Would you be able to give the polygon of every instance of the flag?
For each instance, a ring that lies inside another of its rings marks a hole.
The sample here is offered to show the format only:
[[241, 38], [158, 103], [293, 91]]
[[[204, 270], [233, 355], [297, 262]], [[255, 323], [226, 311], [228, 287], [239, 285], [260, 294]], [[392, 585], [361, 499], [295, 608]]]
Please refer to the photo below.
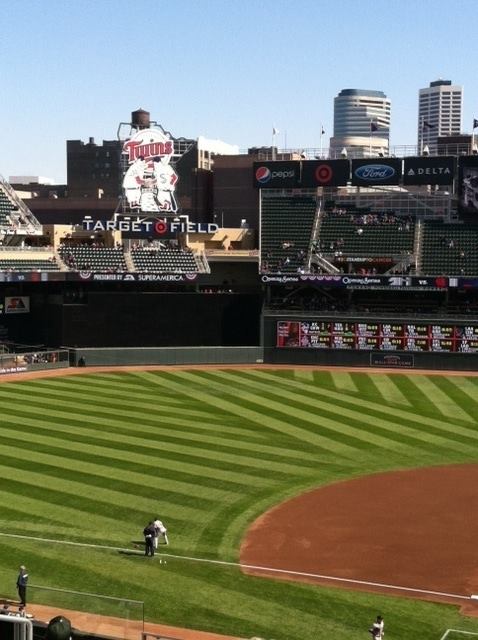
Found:
[[274, 127], [273, 126], [272, 133], [273, 136], [278, 134], [279, 132], [279, 130]]
[[370, 131], [371, 133], [377, 131], [378, 129], [378, 124], [376, 122], [372, 121], [370, 121]]
[[474, 119], [473, 122], [473, 130], [477, 128], [478, 128], [478, 119]]
[[425, 120], [423, 120], [423, 129], [432, 129], [436, 126], [430, 123]]
[[322, 126], [321, 128], [321, 135], [324, 135], [325, 134], [325, 130]]

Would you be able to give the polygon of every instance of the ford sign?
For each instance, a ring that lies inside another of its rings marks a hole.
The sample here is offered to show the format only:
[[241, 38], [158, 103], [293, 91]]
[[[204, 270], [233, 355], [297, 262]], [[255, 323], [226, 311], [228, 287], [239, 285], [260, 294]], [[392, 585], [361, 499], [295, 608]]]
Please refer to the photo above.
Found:
[[367, 181], [388, 180], [394, 176], [396, 172], [394, 168], [390, 165], [378, 164], [366, 164], [368, 165], [363, 165], [357, 168], [354, 173], [359, 179]]

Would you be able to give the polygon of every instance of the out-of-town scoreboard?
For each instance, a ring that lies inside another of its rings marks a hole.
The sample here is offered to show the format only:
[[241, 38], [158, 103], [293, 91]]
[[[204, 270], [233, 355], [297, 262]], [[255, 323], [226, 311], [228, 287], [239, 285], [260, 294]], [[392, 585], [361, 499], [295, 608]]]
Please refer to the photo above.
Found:
[[459, 324], [404, 323], [321, 321], [293, 321], [277, 321], [277, 348], [327, 349], [345, 349], [391, 351], [435, 352], [478, 353], [478, 326]]

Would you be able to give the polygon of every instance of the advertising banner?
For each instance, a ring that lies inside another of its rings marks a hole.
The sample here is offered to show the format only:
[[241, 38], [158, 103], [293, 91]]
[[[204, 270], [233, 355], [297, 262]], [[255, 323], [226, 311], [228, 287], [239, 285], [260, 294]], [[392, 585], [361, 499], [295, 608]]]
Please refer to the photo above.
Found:
[[342, 159], [340, 160], [320, 160], [302, 161], [301, 187], [306, 188], [314, 188], [324, 186], [345, 186], [350, 179], [350, 161]]
[[435, 157], [405, 157], [404, 162], [403, 185], [445, 185], [452, 184], [455, 176], [456, 166], [455, 158], [452, 156], [439, 156]]
[[302, 171], [301, 186], [306, 189], [318, 187], [336, 187], [346, 185], [350, 178], [350, 162], [347, 160], [304, 160], [302, 163]]
[[352, 159], [352, 185], [359, 186], [384, 185], [398, 185], [402, 175], [402, 159], [394, 158], [388, 158], [386, 159], [379, 158], [375, 159]]
[[478, 156], [465, 156], [459, 158], [459, 185], [458, 189], [460, 210], [464, 213], [469, 213], [474, 214], [478, 213]]
[[30, 309], [30, 300], [29, 296], [19, 296], [15, 297], [5, 297], [5, 314], [20, 314], [29, 313]]
[[300, 187], [300, 175], [301, 163], [298, 161], [273, 161], [269, 162], [254, 162], [253, 167], [254, 187], [262, 189], [270, 188], [275, 189], [291, 189]]

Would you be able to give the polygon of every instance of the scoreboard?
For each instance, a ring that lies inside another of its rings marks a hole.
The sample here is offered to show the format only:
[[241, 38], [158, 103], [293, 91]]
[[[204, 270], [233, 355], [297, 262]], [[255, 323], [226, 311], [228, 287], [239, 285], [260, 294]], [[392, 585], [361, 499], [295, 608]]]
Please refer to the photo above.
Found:
[[366, 323], [362, 322], [310, 321], [277, 321], [277, 348], [288, 347], [322, 349], [344, 349], [394, 351], [433, 352], [478, 353], [478, 326], [466, 325], [452, 325], [420, 323], [386, 323], [376, 322]]

